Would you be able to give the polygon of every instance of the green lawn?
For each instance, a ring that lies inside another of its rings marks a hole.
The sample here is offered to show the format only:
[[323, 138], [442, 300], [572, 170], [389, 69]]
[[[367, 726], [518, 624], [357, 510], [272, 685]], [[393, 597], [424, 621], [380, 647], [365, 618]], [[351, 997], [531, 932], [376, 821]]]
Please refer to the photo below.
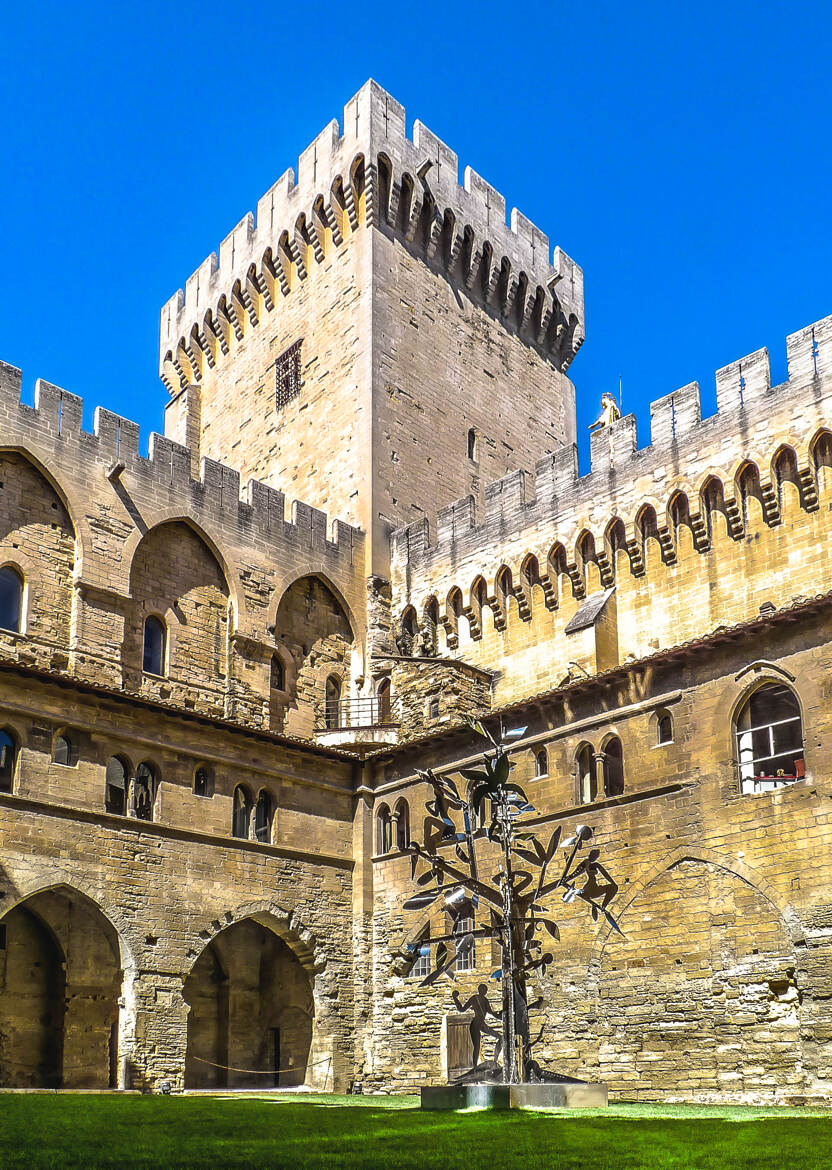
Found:
[[421, 1113], [415, 1097], [265, 1096], [180, 1097], [0, 1094], [0, 1165], [3, 1169], [51, 1167], [287, 1167], [308, 1170], [348, 1167], [487, 1170], [520, 1167], [526, 1170], [625, 1168], [700, 1170], [715, 1168], [769, 1170], [828, 1170], [832, 1165], [832, 1115], [809, 1109], [765, 1109], [682, 1106], [618, 1105], [604, 1111], [573, 1111], [569, 1113]]

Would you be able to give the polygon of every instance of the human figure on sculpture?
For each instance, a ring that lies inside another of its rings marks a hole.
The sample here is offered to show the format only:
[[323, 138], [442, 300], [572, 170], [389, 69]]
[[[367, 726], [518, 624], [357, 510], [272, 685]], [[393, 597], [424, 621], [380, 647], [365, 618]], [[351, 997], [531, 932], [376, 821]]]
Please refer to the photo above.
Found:
[[604, 392], [601, 397], [601, 412], [599, 416], [588, 428], [591, 431], [608, 426], [617, 421], [621, 418], [621, 413], [614, 395]]
[[593, 919], [597, 919], [598, 915], [597, 899], [601, 900], [600, 910], [605, 910], [619, 889], [609, 873], [599, 860], [600, 850], [595, 847], [570, 875], [570, 884], [574, 886], [574, 879], [586, 874], [586, 880], [582, 888], [576, 891], [578, 896], [590, 904]]
[[469, 1027], [473, 1048], [473, 1069], [478, 1067], [482, 1036], [486, 1035], [496, 1038], [497, 1042], [494, 1053], [494, 1063], [498, 1061], [502, 1050], [503, 1038], [501, 1033], [487, 1023], [487, 1016], [501, 1020], [501, 1015], [493, 1010], [488, 999], [486, 984], [482, 983], [463, 1005], [456, 988], [452, 994], [454, 1005], [460, 1013], [471, 1011], [474, 1017], [470, 1023]]

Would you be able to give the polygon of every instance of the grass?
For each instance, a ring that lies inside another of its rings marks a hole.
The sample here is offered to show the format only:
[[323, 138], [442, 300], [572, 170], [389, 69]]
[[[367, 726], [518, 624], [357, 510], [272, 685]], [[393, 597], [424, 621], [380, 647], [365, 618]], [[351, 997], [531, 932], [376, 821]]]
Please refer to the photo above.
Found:
[[294, 1170], [339, 1170], [343, 1168], [438, 1170], [500, 1170], [517, 1167], [523, 1170], [583, 1170], [671, 1170], [827, 1170], [832, 1164], [832, 1114], [812, 1109], [634, 1105], [560, 1113], [421, 1113], [415, 1097], [263, 1096], [142, 1097], [59, 1094], [0, 1094], [0, 1168], [5, 1169], [128, 1167], [140, 1170], [170, 1167], [290, 1167]]

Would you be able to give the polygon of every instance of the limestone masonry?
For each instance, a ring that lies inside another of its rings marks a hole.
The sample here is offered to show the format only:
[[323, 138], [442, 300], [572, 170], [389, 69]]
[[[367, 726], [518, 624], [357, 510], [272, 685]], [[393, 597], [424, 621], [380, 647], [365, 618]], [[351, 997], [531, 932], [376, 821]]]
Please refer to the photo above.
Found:
[[[619, 883], [620, 937], [574, 911], [562, 916], [554, 979], [544, 981], [540, 1062], [563, 1073], [607, 1082], [616, 1098], [797, 1102], [826, 1099], [832, 1079], [832, 845], [832, 317], [787, 338], [788, 381], [772, 388], [765, 349], [717, 371], [717, 414], [703, 420], [695, 383], [652, 404], [650, 444], [639, 448], [632, 415], [593, 433], [590, 471], [579, 474], [571, 362], [584, 338], [583, 271], [472, 169], [417, 120], [408, 137], [403, 107], [370, 81], [256, 205], [161, 310], [160, 373], [169, 395], [164, 436], [152, 435], [144, 458], [136, 425], [99, 407], [88, 434], [79, 397], [39, 380], [33, 409], [20, 403], [21, 372], [0, 366], [0, 1087], [196, 1088], [300, 1085], [339, 1090], [416, 1088], [466, 1067], [448, 981], [419, 986], [436, 955], [417, 955], [428, 921], [400, 908], [410, 887], [409, 829], [426, 815], [418, 768], [458, 771], [477, 754], [463, 715], [525, 727], [512, 758], [541, 823], [591, 824]], [[491, 975], [497, 958], [481, 939], [471, 966], [457, 977], [463, 996]]]

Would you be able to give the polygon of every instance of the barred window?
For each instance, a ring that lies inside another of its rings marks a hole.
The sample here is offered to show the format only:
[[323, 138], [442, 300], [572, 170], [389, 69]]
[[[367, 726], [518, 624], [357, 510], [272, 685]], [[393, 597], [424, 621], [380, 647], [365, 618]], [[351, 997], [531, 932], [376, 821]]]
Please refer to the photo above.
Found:
[[300, 363], [302, 339], [298, 339], [275, 360], [275, 401], [276, 409], [280, 410], [299, 394], [300, 388]]
[[430, 974], [431, 968], [431, 951], [430, 944], [425, 942], [420, 942], [417, 946], [415, 952], [415, 958], [408, 975], [413, 978], [423, 978]]

